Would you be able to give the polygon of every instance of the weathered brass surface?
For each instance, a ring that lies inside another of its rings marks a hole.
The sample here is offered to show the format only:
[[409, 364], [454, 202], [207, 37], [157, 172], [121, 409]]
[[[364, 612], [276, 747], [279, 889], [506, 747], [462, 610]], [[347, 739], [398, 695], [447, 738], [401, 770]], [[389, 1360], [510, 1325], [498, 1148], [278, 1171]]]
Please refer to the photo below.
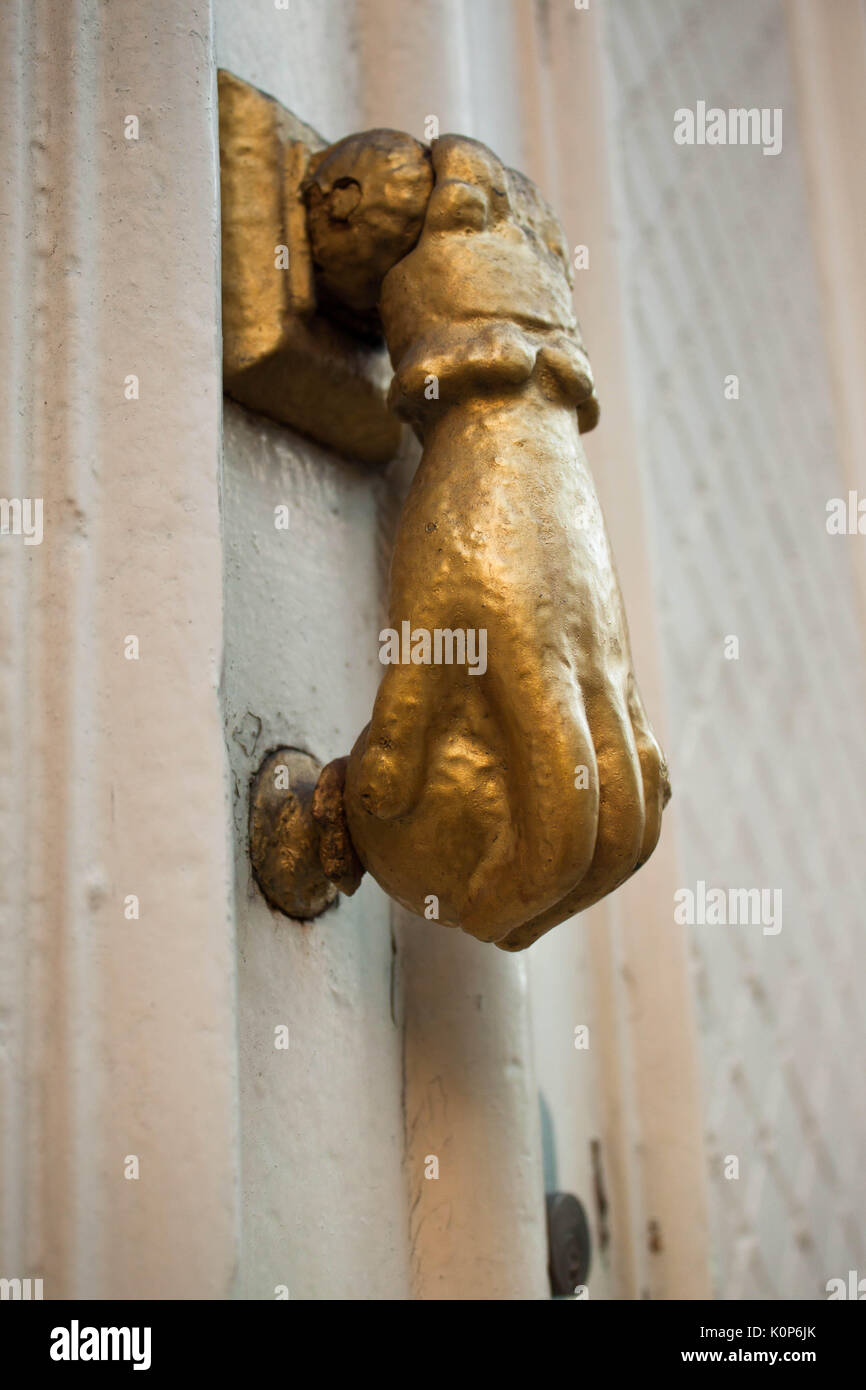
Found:
[[352, 896], [360, 884], [364, 870], [349, 834], [344, 801], [345, 778], [349, 759], [345, 757], [331, 761], [320, 773], [312, 801], [312, 815], [319, 832], [318, 853], [320, 863], [328, 879], [342, 892]]
[[322, 765], [309, 754], [293, 748], [279, 748], [270, 753], [261, 765], [251, 786], [249, 836], [252, 865], [258, 883], [269, 902], [291, 917], [303, 920], [317, 917], [337, 896], [337, 887], [325, 874], [319, 858], [319, 830], [312, 816], [312, 802]]
[[375, 130], [346, 139], [310, 160], [309, 172], [303, 188], [306, 197], [308, 226], [318, 294], [323, 302], [339, 312], [348, 310], [361, 328], [382, 329], [377, 308], [384, 276], [418, 242], [433, 184], [430, 150], [408, 135], [388, 130]]
[[[592, 377], [572, 306], [570, 261], [559, 222], [532, 185], [476, 141], [445, 135], [428, 150], [394, 133], [373, 132], [341, 142], [315, 161], [304, 182], [318, 276], [363, 326], [379, 313], [395, 371], [388, 400], [424, 443], [422, 459], [403, 510], [391, 568], [389, 620], [402, 659], [386, 666], [371, 718], [348, 758], [326, 768], [321, 783], [319, 861], [344, 892], [353, 892], [358, 879], [356, 857], [391, 896], [419, 915], [516, 951], [616, 888], [652, 854], [670, 792], [663, 755], [651, 730], [632, 671], [626, 620], [603, 519], [578, 435], [599, 419]], [[485, 661], [460, 661], [458, 634], [485, 646]]]

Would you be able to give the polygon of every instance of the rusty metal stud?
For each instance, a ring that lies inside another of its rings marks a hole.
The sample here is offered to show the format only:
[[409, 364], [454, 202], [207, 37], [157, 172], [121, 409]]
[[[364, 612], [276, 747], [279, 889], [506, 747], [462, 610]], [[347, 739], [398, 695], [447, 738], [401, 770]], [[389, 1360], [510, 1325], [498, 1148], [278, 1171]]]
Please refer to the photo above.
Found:
[[322, 765], [311, 755], [295, 748], [281, 747], [267, 754], [251, 785], [249, 829], [250, 854], [256, 881], [270, 904], [292, 918], [306, 920], [319, 916], [337, 897], [337, 887], [325, 875], [319, 856], [320, 829], [313, 816], [312, 800]]
[[549, 1255], [549, 1271], [553, 1296], [572, 1296], [577, 1287], [587, 1283], [591, 1264], [591, 1239], [588, 1220], [583, 1206], [575, 1196], [568, 1193], [557, 1192], [547, 1194], [546, 1201]]

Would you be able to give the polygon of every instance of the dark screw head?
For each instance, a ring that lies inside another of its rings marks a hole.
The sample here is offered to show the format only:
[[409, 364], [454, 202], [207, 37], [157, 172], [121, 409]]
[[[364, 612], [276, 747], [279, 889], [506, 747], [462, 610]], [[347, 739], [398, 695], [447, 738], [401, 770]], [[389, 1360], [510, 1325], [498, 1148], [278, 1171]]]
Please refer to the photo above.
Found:
[[548, 1193], [546, 1199], [549, 1257], [549, 1269], [552, 1291], [555, 1296], [573, 1296], [576, 1287], [587, 1283], [591, 1264], [591, 1239], [588, 1221], [582, 1204], [574, 1195], [567, 1193]]

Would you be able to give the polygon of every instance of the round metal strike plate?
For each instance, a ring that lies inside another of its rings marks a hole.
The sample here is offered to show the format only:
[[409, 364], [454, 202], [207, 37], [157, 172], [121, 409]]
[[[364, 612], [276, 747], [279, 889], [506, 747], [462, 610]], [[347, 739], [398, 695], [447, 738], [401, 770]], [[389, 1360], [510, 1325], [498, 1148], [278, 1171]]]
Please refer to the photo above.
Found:
[[312, 798], [322, 765], [311, 755], [298, 749], [281, 747], [268, 754], [253, 779], [250, 796], [249, 840], [251, 860], [256, 881], [270, 904], [291, 918], [309, 920], [321, 914], [337, 897], [337, 887], [326, 878], [320, 862], [319, 845], [320, 830], [312, 815]]
[[556, 1192], [546, 1196], [549, 1255], [549, 1270], [553, 1295], [562, 1297], [573, 1295], [576, 1288], [587, 1284], [591, 1262], [591, 1240], [588, 1220], [582, 1204], [573, 1194]]

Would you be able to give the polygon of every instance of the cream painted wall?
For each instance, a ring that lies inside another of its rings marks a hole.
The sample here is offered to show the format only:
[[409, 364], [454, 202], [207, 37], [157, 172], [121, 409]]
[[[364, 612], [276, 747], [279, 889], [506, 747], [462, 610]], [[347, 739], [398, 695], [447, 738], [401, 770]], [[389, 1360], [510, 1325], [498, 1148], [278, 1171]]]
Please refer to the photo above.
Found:
[[[645, 477], [655, 580], [650, 597], [659, 618], [674, 799], [668, 812], [681, 856], [679, 887], [759, 888], [782, 892], [781, 930], [696, 923], [688, 929], [699, 1028], [702, 1102], [710, 1189], [712, 1292], [721, 1299], [821, 1299], [828, 1280], [865, 1265], [862, 1174], [866, 1140], [858, 1061], [866, 1026], [861, 981], [866, 964], [860, 898], [866, 768], [862, 713], [866, 692], [861, 605], [863, 536], [828, 536], [826, 505], [862, 478], [864, 337], [862, 256], [851, 249], [862, 244], [862, 122], [866, 37], [860, 0], [792, 5], [793, 31], [782, 0], [730, 0], [723, 8], [673, 0], [664, 6], [610, 4], [604, 7], [604, 54], [616, 232], [640, 463]], [[673, 143], [674, 111], [700, 100], [723, 107], [747, 105], [783, 111], [783, 148], [774, 157], [753, 146], [691, 147]], [[739, 398], [725, 398], [726, 375], [738, 376]], [[737, 660], [724, 656], [729, 635], [739, 640]]]
[[[218, 1298], [229, 1289], [237, 1255], [237, 1104], [228, 783], [219, 694], [223, 615], [219, 504], [220, 390], [214, 68], [208, 5], [193, 0], [21, 2], [5, 6], [0, 82], [0, 295], [3, 329], [0, 339], [0, 495], [44, 500], [44, 538], [32, 547], [13, 534], [0, 537], [0, 928], [0, 1275], [43, 1279], [45, 1298]], [[123, 138], [128, 114], [139, 117], [139, 139]], [[138, 400], [124, 395], [128, 375], [139, 378]], [[124, 657], [129, 636], [139, 639], [138, 660]]]

